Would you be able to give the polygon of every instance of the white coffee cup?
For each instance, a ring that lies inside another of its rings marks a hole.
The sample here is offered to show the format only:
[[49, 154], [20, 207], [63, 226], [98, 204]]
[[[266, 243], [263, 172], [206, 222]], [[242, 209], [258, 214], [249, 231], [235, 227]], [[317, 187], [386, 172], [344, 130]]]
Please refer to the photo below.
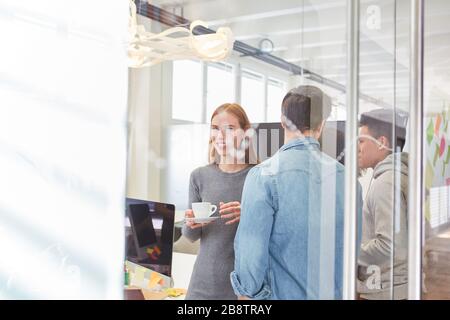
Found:
[[195, 203], [192, 203], [192, 209], [196, 218], [206, 218], [214, 214], [217, 209], [217, 206], [212, 204], [208, 202], [199, 202]]

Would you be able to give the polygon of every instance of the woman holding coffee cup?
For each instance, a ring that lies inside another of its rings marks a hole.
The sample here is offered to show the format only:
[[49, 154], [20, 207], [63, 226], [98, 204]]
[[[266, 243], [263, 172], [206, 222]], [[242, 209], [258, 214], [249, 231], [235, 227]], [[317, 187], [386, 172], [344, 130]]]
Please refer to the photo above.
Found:
[[209, 165], [198, 168], [191, 173], [189, 191], [189, 201], [192, 209], [185, 211], [186, 222], [182, 230], [183, 235], [192, 241], [200, 240], [200, 250], [193, 271], [187, 294], [186, 299], [200, 299], [233, 300], [237, 298], [233, 291], [230, 281], [230, 274], [234, 268], [234, 253], [233, 244], [240, 217], [240, 204], [243, 186], [247, 174], [253, 165], [257, 164], [257, 157], [251, 145], [251, 124], [244, 110], [239, 104], [227, 104], [222, 105], [215, 110], [211, 118], [211, 125], [209, 147]]

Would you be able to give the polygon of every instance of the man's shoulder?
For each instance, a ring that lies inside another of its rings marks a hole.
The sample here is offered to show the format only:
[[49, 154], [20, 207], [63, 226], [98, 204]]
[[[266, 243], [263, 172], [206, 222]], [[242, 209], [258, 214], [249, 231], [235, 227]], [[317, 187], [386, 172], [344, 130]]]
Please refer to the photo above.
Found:
[[394, 184], [392, 173], [386, 172], [375, 178], [374, 178], [368, 191], [367, 196], [368, 200], [375, 203], [379, 201], [380, 198], [387, 198], [391, 196], [393, 188], [393, 182]]
[[388, 170], [380, 174], [376, 177], [374, 177], [373, 185], [377, 187], [381, 187], [392, 186], [393, 184], [394, 171]]
[[278, 151], [276, 154], [255, 166], [250, 170], [249, 174], [256, 175], [267, 176], [271, 176], [275, 175], [279, 172], [280, 166], [280, 154]]
[[331, 168], [335, 171], [343, 174], [345, 172], [345, 168], [343, 164], [338, 161], [338, 160], [323, 152], [319, 152], [321, 153], [321, 161], [326, 165]]

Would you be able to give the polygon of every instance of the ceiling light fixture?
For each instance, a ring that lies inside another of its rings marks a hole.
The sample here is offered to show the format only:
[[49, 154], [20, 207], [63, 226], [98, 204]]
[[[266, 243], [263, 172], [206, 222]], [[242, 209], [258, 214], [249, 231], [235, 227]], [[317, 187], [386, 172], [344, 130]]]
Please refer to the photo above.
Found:
[[192, 22], [189, 29], [182, 27], [174, 27], [157, 34], [146, 31], [144, 26], [137, 23], [137, 16], [136, 5], [134, 1], [130, 0], [129, 3], [130, 7], [129, 30], [128, 53], [129, 67], [136, 68], [151, 66], [169, 60], [192, 59], [197, 59], [209, 61], [220, 61], [226, 59], [231, 53], [233, 49], [234, 39], [231, 29], [222, 27], [218, 29], [216, 33], [195, 35], [193, 33], [194, 28], [199, 26], [207, 28], [206, 24], [199, 20]]

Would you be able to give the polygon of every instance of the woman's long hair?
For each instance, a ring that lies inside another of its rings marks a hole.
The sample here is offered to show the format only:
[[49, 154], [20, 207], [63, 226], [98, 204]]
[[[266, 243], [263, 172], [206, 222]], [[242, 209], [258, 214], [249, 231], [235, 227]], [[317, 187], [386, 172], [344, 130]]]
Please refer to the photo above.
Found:
[[[245, 132], [251, 129], [251, 124], [245, 111], [239, 104], [233, 103], [225, 103], [217, 108], [213, 113], [211, 117], [211, 122], [214, 117], [224, 112], [231, 114], [237, 118], [241, 129]], [[254, 165], [259, 163], [253, 143], [253, 139], [246, 134], [243, 142], [245, 146], [245, 164], [249, 164]], [[219, 163], [220, 158], [215, 149], [213, 143], [212, 137], [210, 137], [209, 144], [209, 163]]]

